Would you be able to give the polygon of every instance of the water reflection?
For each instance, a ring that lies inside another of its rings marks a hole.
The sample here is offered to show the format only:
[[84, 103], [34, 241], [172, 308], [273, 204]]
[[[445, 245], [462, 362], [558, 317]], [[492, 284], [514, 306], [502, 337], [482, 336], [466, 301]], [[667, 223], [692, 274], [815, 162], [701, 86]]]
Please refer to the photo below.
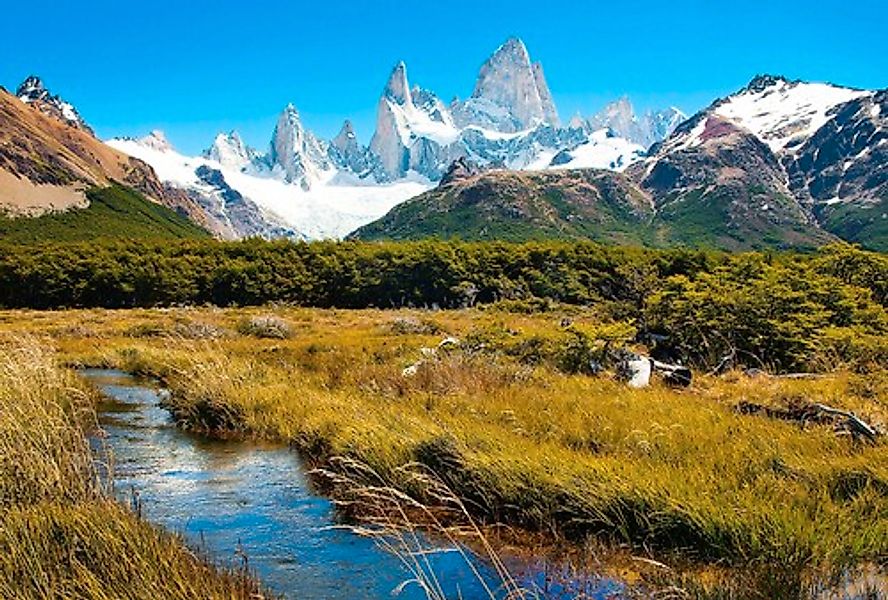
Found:
[[[297, 456], [286, 449], [241, 442], [219, 442], [187, 434], [173, 426], [166, 411], [159, 407], [159, 392], [146, 383], [119, 371], [89, 370], [83, 374], [115, 401], [104, 406], [99, 418], [113, 456], [115, 490], [127, 502], [135, 494], [145, 517], [171, 530], [183, 533], [192, 544], [204, 546], [216, 559], [226, 562], [244, 554], [267, 586], [289, 598], [336, 600], [389, 598], [410, 575], [397, 558], [379, 549], [373, 541], [336, 527], [332, 502], [312, 493]], [[553, 599], [611, 598], [622, 589], [615, 581], [596, 579], [594, 585], [549, 582], [545, 564], [529, 561], [513, 564], [522, 584], [549, 590], [540, 596]], [[451, 552], [432, 555], [433, 567], [448, 598], [486, 598], [483, 587], [459, 553]], [[427, 598], [424, 592], [413, 584], [402, 588], [397, 597], [410, 600]], [[496, 590], [496, 579], [490, 568], [478, 560], [476, 567]]]

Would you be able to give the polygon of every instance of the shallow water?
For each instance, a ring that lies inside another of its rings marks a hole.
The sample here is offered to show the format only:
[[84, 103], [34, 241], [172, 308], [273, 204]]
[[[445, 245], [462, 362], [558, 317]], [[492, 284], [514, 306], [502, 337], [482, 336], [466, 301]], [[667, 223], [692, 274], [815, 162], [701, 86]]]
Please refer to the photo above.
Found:
[[[395, 597], [410, 600], [428, 597], [416, 584], [401, 585], [412, 577], [398, 558], [381, 549], [371, 540], [337, 526], [333, 503], [312, 491], [297, 455], [285, 448], [230, 441], [215, 441], [181, 431], [173, 425], [167, 412], [159, 406], [162, 392], [147, 381], [113, 370], [84, 370], [83, 374], [113, 400], [99, 413], [105, 443], [112, 453], [115, 491], [123, 501], [136, 503], [146, 518], [176, 532], [223, 564], [240, 565], [244, 559], [273, 592], [302, 600], [357, 600]], [[619, 596], [622, 586], [614, 580], [585, 576], [581, 582], [551, 578], [552, 569], [544, 560], [506, 559], [522, 587], [535, 590], [544, 599], [611, 598]], [[447, 551], [429, 556], [445, 597], [469, 600], [489, 597], [461, 554]], [[472, 563], [495, 590], [497, 579], [489, 566], [476, 557]]]

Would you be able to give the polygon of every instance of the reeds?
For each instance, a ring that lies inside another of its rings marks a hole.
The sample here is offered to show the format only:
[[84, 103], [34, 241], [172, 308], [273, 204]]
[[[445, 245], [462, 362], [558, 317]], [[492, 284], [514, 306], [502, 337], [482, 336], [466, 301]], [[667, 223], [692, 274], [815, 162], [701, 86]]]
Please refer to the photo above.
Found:
[[179, 538], [155, 528], [112, 500], [100, 476], [86, 433], [96, 425], [90, 392], [71, 371], [57, 368], [54, 354], [35, 338], [21, 337], [0, 340], [0, 598], [31, 600], [66, 598], [109, 600], [125, 598], [152, 600], [159, 598], [181, 600], [203, 598], [241, 600], [263, 598], [259, 585], [245, 572], [220, 570], [187, 549]]

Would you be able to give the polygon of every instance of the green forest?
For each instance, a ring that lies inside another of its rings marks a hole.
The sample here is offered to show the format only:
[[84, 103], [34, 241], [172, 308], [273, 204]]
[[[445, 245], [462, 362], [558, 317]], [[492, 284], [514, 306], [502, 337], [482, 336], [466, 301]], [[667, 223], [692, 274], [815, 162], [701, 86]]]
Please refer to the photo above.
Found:
[[207, 240], [141, 242], [108, 240], [100, 243], [59, 243], [28, 246], [0, 245], [0, 307], [54, 309], [80, 307], [118, 308], [187, 305], [245, 306], [272, 303], [328, 308], [458, 308], [479, 305], [514, 311], [541, 311], [557, 306], [587, 307], [606, 320], [631, 323], [639, 332], [667, 334], [673, 347], [698, 364], [712, 364], [732, 349], [751, 357], [749, 362], [784, 369], [821, 368], [823, 361], [871, 361], [888, 359], [888, 257], [843, 244], [826, 247], [815, 253], [758, 253], [730, 254], [693, 250], [658, 250], [603, 246], [591, 242], [473, 243], [427, 241], [399, 243], [248, 241], [224, 243]]

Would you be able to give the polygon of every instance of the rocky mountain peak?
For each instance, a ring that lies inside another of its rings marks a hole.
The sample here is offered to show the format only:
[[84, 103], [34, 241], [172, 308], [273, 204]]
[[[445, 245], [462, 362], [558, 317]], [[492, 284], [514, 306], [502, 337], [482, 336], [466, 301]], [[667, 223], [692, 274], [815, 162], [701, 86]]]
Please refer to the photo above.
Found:
[[757, 74], [742, 91], [747, 91], [757, 93], [764, 92], [767, 88], [772, 87], [781, 83], [791, 83], [788, 79], [781, 75], [765, 74]]
[[347, 119], [344, 122], [338, 134], [332, 141], [333, 145], [340, 150], [344, 150], [347, 148], [354, 147], [358, 145], [357, 137], [352, 122]]
[[460, 157], [451, 163], [449, 167], [439, 183], [439, 187], [443, 187], [458, 181], [466, 179], [481, 173], [481, 168], [476, 164], [465, 157]]
[[542, 65], [540, 62], [535, 62], [532, 66], [535, 80], [542, 104], [545, 122], [551, 125], [556, 126], [560, 125], [560, 121], [553, 97], [546, 81]]
[[658, 111], [649, 111], [639, 118], [633, 105], [626, 95], [617, 100], [608, 104], [604, 108], [589, 119], [589, 125], [592, 130], [607, 129], [615, 135], [626, 139], [645, 148], [649, 148], [654, 143], [664, 139], [680, 124], [687, 118], [680, 110], [674, 108]]
[[587, 122], [579, 112], [576, 112], [570, 120], [568, 124], [568, 128], [574, 130], [587, 130]]
[[492, 55], [487, 62], [491, 64], [501, 64], [499, 65], [511, 64], [519, 68], [526, 66], [530, 66], [530, 58], [528, 50], [524, 42], [519, 38], [513, 36], [506, 40]]
[[480, 121], [482, 125], [504, 132], [513, 132], [531, 128], [542, 123], [557, 124], [557, 112], [541, 66], [532, 64], [525, 44], [519, 38], [509, 38], [482, 66], [471, 98], [459, 108], [462, 122]]
[[288, 104], [279, 117], [273, 134], [269, 158], [272, 167], [281, 171], [285, 182], [300, 184], [306, 191], [320, 176], [322, 171], [331, 167], [326, 150], [318, 139], [304, 129], [298, 112], [293, 104]]
[[632, 122], [637, 120], [633, 105], [627, 96], [623, 96], [617, 100], [609, 103], [589, 119], [593, 125], [601, 127], [611, 127], [619, 134], [621, 130], [627, 129]]
[[402, 60], [393, 68], [383, 92], [384, 97], [401, 105], [411, 104], [412, 99], [407, 77], [407, 72], [406, 65]]
[[166, 137], [164, 132], [160, 130], [152, 130], [149, 134], [137, 141], [143, 146], [162, 152], [172, 151], [173, 147]]
[[46, 88], [43, 82], [38, 76], [31, 75], [17, 88], [16, 96], [25, 103], [36, 107], [43, 113], [71, 126], [81, 129], [93, 135], [93, 132], [72, 104], [63, 100], [60, 96], [51, 94]]
[[224, 166], [241, 169], [251, 163], [253, 159], [257, 157], [258, 153], [246, 145], [237, 131], [233, 130], [227, 134], [223, 133], [219, 133], [216, 137], [211, 147], [203, 153], [205, 157], [218, 162]]
[[17, 89], [16, 96], [27, 103], [30, 102], [45, 99], [49, 94], [40, 78], [32, 74], [24, 80]]

